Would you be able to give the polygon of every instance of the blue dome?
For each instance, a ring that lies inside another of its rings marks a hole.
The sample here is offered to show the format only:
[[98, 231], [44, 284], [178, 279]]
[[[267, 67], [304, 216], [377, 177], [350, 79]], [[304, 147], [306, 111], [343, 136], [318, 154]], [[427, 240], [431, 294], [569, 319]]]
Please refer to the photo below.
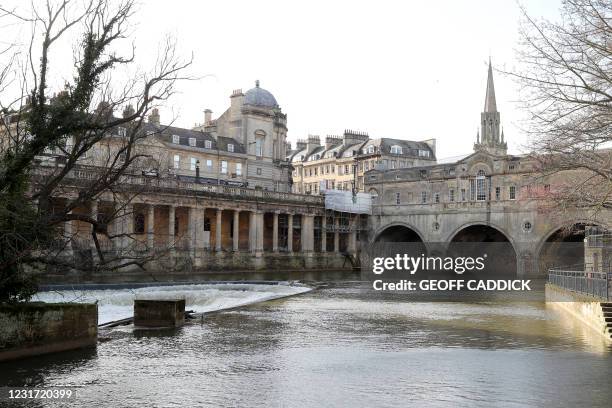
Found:
[[257, 79], [255, 88], [248, 90], [245, 95], [244, 104], [248, 104], [258, 106], [270, 108], [277, 108], [278, 104], [274, 96], [268, 91], [264, 89], [259, 87], [259, 82]]

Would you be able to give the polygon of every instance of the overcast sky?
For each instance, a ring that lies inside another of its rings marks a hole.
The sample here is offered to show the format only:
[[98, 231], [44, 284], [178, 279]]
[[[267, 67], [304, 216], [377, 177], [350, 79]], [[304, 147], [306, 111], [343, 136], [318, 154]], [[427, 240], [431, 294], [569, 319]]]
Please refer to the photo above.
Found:
[[[171, 1], [142, 1], [136, 14], [133, 40], [136, 44], [137, 62], [144, 65], [167, 32], [175, 37], [181, 54], [195, 56], [191, 72], [202, 79], [179, 86], [180, 92], [161, 113], [163, 121], [177, 115], [176, 124], [187, 127], [203, 120], [203, 109], [211, 108], [215, 118], [228, 108], [231, 90], [241, 88], [246, 92], [258, 78], [262, 87], [273, 93], [288, 118], [289, 138], [292, 142], [309, 134], [341, 134], [346, 128], [369, 132], [371, 137], [389, 137], [413, 140], [436, 138], [439, 158], [471, 152], [484, 103], [488, 57], [492, 58], [494, 67], [512, 70], [518, 38], [519, 7], [514, 0], [462, 1], [319, 1], [217, 0], [201, 1], [175, 0]], [[497, 104], [511, 152], [519, 152], [526, 141], [516, 126], [522, 115], [515, 105], [517, 94], [514, 84], [500, 74], [495, 74]], [[559, 7], [559, 0], [533, 0], [525, 3], [530, 15], [554, 18]]]

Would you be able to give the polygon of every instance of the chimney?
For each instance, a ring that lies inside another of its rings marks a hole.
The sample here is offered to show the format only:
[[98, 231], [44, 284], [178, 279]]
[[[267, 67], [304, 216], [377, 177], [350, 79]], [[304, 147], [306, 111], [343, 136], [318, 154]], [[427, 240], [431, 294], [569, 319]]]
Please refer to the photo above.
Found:
[[123, 118], [126, 118], [130, 116], [134, 115], [135, 111], [132, 105], [127, 104], [125, 107], [122, 114], [123, 114]]
[[304, 149], [306, 149], [307, 145], [307, 141], [304, 139], [298, 139], [296, 143], [296, 150], [300, 151]]
[[328, 135], [327, 135], [325, 139], [325, 146], [326, 150], [327, 150], [342, 143], [342, 139], [340, 136]]
[[346, 145], [350, 145], [355, 144], [369, 140], [369, 136], [367, 132], [357, 131], [347, 129], [347, 130], [344, 131], [343, 138], [343, 143]]
[[320, 137], [317, 135], [309, 135], [307, 141], [307, 146], [306, 146], [309, 153], [316, 148], [320, 146]]
[[206, 125], [210, 124], [212, 117], [212, 110], [208, 109], [205, 109], [204, 112], [204, 125]]
[[160, 117], [159, 112], [157, 108], [153, 108], [152, 111], [152, 112], [148, 117], [148, 122], [155, 125], [159, 126], [160, 124]]

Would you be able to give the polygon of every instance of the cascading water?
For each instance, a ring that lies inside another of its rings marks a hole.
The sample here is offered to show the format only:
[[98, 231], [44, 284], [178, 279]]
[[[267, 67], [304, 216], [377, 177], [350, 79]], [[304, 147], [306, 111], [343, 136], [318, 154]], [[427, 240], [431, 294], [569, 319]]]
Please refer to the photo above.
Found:
[[311, 291], [309, 287], [301, 285], [289, 284], [259, 284], [221, 283], [219, 284], [197, 284], [162, 286], [155, 286], [130, 289], [84, 290], [70, 290], [39, 292], [33, 300], [47, 302], [59, 302], [98, 303], [99, 309], [99, 324], [133, 316], [133, 303], [135, 298], [158, 299], [168, 299], [185, 298], [186, 304], [186, 310], [192, 310], [199, 313], [208, 312], [229, 308], [236, 307]]

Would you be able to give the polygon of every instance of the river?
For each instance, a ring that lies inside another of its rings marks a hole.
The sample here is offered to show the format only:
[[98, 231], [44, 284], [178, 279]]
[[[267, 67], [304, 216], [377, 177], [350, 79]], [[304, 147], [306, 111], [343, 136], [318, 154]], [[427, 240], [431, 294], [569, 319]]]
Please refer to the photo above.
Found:
[[97, 350], [68, 352], [0, 365], [0, 384], [18, 386], [27, 384], [40, 386], [65, 385], [78, 387], [77, 399], [71, 406], [121, 407], [270, 406], [305, 407], [335, 406], [364, 407], [384, 406], [449, 407], [465, 406], [476, 407], [611, 407], [612, 401], [612, 351], [599, 336], [568, 319], [555, 308], [541, 303], [456, 303], [412, 302], [402, 293], [382, 296], [353, 283], [341, 283], [299, 295], [205, 316], [204, 320], [175, 330], [134, 330], [130, 326], [101, 331]]

